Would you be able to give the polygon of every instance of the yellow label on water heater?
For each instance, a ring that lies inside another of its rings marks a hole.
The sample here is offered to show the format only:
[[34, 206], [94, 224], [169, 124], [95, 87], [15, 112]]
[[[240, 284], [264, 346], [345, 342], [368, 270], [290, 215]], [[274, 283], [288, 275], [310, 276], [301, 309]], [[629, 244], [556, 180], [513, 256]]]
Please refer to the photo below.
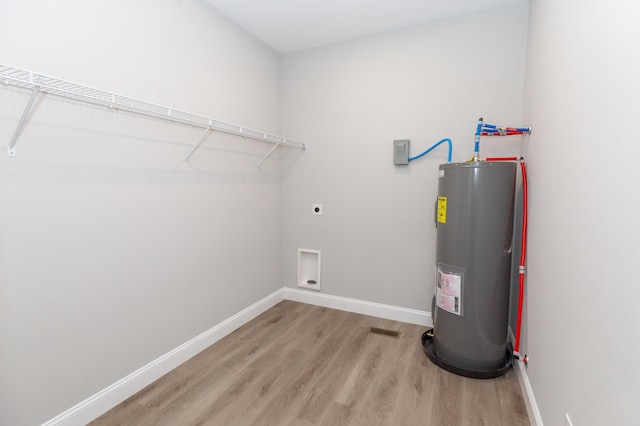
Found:
[[446, 223], [447, 201], [447, 197], [438, 196], [437, 207], [437, 221], [440, 223]]

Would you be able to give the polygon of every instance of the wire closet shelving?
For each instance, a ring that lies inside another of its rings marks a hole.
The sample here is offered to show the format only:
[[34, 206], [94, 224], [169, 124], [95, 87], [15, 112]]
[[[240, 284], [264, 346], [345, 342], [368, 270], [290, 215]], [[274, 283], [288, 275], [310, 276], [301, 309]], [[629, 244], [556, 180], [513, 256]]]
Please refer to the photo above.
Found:
[[11, 157], [15, 157], [15, 147], [34, 102], [40, 92], [77, 101], [105, 107], [192, 126], [202, 128], [204, 132], [184, 160], [185, 164], [205, 140], [211, 131], [215, 131], [269, 143], [274, 145], [259, 163], [257, 168], [280, 146], [284, 146], [302, 149], [306, 149], [306, 144], [280, 136], [211, 118], [148, 102], [67, 81], [0, 63], [0, 83], [31, 90], [31, 95], [19, 120], [7, 150], [7, 154]]

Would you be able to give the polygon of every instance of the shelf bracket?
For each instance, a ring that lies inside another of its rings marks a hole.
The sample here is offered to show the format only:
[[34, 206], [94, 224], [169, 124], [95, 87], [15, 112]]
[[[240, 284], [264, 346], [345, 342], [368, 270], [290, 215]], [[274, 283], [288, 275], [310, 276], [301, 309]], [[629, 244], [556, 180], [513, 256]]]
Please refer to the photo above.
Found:
[[40, 90], [40, 76], [38, 76], [35, 82], [35, 86], [21, 117], [14, 132], [13, 136], [7, 149], [7, 153], [9, 157], [15, 157], [15, 146], [24, 126], [26, 120], [29, 114], [35, 100]]
[[276, 142], [273, 146], [262, 159], [256, 167], [258, 170], [260, 167], [268, 158], [279, 146], [278, 142], [277, 144]]
[[203, 133], [200, 138], [193, 147], [191, 151], [189, 153], [185, 158], [183, 162], [184, 167], [185, 166], [189, 163], [188, 162], [191, 157], [203, 142], [204, 142], [211, 130], [211, 128], [207, 127]]

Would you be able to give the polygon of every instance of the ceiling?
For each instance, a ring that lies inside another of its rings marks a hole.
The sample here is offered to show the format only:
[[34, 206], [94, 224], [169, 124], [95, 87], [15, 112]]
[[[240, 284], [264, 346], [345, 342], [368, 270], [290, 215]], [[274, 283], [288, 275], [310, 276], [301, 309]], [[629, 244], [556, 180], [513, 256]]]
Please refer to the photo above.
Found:
[[241, 27], [281, 54], [297, 51], [411, 26], [449, 17], [472, 13], [508, 4], [521, 2], [526, 0], [205, 0]]

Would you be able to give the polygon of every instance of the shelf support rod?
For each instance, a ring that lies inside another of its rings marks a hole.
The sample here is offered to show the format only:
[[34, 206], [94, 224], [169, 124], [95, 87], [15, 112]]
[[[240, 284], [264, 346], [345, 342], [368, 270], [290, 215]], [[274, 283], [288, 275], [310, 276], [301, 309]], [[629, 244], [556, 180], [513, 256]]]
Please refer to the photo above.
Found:
[[26, 120], [32, 107], [35, 100], [40, 90], [40, 76], [38, 76], [34, 84], [35, 84], [33, 91], [31, 95], [20, 119], [15, 130], [7, 150], [8, 157], [15, 157], [15, 146], [24, 126]]
[[183, 162], [183, 166], [184, 164], [186, 166], [188, 162], [191, 157], [203, 142], [204, 142], [211, 130], [211, 128], [207, 127], [203, 133], [200, 138], [193, 147], [189, 154], [186, 157]]
[[256, 168], [259, 169], [261, 165], [265, 162], [272, 153], [278, 148], [279, 144], [280, 143], [275, 143], [273, 146], [262, 159], [259, 163]]

